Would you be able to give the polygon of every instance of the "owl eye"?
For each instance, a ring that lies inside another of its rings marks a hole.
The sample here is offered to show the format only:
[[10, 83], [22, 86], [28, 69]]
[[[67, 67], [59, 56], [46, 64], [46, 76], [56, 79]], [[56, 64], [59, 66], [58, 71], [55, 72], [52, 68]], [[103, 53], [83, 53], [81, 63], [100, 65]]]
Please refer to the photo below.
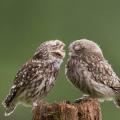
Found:
[[81, 52], [86, 48], [79, 46], [75, 46], [74, 49], [76, 52]]
[[56, 52], [54, 52], [54, 56], [58, 57], [59, 58], [63, 57], [62, 56], [60, 53]]
[[77, 51], [81, 50], [80, 49], [80, 47], [78, 46], [74, 46], [74, 50]]
[[56, 46], [57, 46], [61, 43], [58, 42], [56, 42]]

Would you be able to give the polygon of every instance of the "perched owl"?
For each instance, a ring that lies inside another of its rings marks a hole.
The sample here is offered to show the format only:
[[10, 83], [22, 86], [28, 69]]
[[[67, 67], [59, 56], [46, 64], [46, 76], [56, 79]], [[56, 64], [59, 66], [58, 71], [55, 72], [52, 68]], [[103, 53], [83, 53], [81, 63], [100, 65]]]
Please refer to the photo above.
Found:
[[108, 62], [104, 57], [100, 48], [95, 42], [85, 39], [80, 39], [82, 40], [77, 40], [71, 43], [69, 47], [69, 58], [66, 67], [66, 75], [69, 80], [80, 90], [85, 94], [90, 96], [91, 97], [100, 99], [105, 100], [114, 100], [118, 107], [119, 106], [120, 108], [120, 81], [118, 77], [113, 70], [111, 66]]
[[58, 74], [59, 69], [65, 55], [64, 48], [65, 44], [59, 40], [53, 40], [42, 43], [40, 46], [39, 46], [32, 58], [24, 64], [18, 72], [15, 78], [12, 86], [8, 95], [4, 101], [3, 104], [6, 109], [5, 115], [10, 115], [14, 110], [16, 106], [20, 103], [27, 105], [36, 105], [38, 101], [39, 101], [48, 94], [48, 93], [54, 85], [55, 80]]

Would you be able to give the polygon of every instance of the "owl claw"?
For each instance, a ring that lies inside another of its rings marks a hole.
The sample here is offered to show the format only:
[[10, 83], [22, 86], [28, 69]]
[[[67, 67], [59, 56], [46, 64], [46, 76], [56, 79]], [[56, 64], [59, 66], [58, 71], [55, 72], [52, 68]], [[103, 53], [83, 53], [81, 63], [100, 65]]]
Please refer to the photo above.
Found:
[[33, 102], [33, 107], [37, 107], [38, 106], [37, 102]]
[[88, 95], [84, 95], [83, 97], [76, 99], [75, 99], [74, 103], [79, 103], [84, 99], [86, 99], [90, 97]]
[[75, 99], [74, 103], [81, 103], [79, 102], [83, 99], [81, 98], [77, 98], [79, 99]]

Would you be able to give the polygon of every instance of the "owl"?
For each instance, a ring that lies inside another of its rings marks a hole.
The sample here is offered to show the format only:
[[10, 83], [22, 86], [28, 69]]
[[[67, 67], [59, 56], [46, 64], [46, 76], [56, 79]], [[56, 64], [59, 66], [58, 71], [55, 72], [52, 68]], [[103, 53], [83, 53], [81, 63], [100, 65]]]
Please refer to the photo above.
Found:
[[21, 104], [29, 106], [36, 106], [38, 102], [39, 101], [43, 99], [49, 92], [51, 90], [55, 83], [56, 78], [58, 74], [61, 64], [62, 63], [65, 56], [64, 48], [65, 44], [62, 41], [58, 40], [51, 40], [43, 43], [38, 47], [35, 53], [32, 58], [25, 63], [17, 73], [12, 86], [9, 93], [3, 103], [3, 104], [6, 109], [5, 115], [7, 116], [11, 114], [15, 109], [18, 104]]
[[108, 62], [104, 57], [102, 51], [98, 45], [94, 42], [86, 39], [82, 39], [72, 42], [69, 46], [69, 57], [68, 61], [66, 65], [66, 75], [68, 79], [72, 82], [72, 84], [86, 95], [89, 96], [93, 98], [97, 98], [100, 100], [113, 100], [116, 104], [116, 105], [120, 107], [120, 80], [116, 74], [113, 70], [111, 66]]

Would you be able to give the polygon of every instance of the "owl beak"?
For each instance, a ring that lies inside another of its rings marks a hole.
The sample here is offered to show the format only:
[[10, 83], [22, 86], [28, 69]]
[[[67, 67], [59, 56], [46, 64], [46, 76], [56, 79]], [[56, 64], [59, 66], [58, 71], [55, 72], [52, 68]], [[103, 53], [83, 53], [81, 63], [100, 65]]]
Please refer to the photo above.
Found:
[[73, 49], [69, 47], [68, 49], [69, 53], [72, 53], [73, 51]]
[[63, 42], [60, 46], [60, 49], [63, 50], [65, 46], [65, 44]]

